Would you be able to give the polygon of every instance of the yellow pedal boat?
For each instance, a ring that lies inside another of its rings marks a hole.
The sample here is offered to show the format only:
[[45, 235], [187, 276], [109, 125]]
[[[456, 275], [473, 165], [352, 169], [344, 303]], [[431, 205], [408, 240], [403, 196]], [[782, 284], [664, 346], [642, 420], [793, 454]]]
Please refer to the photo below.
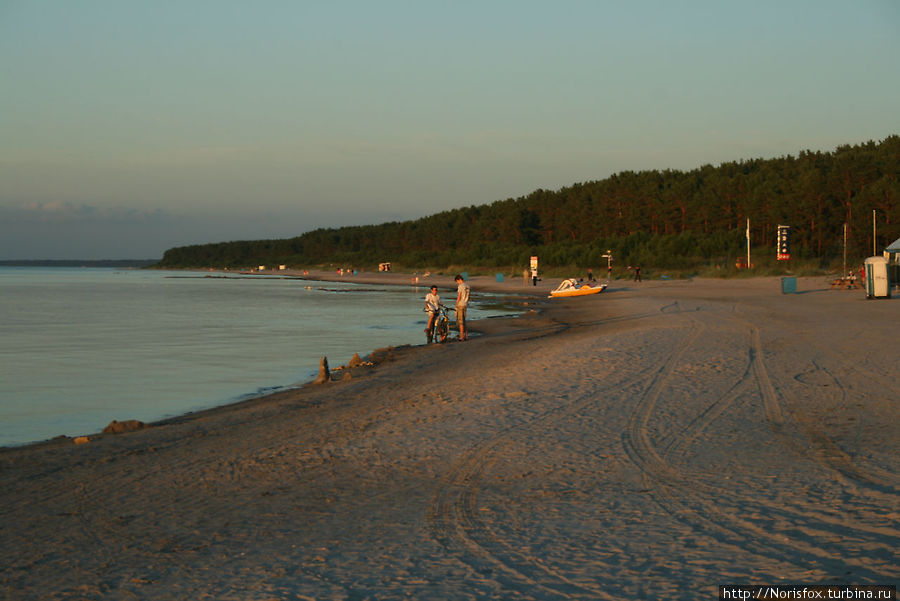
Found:
[[566, 279], [555, 289], [550, 292], [549, 298], [564, 297], [569, 297], [590, 295], [599, 293], [606, 289], [607, 283], [591, 282], [586, 283], [577, 281], [574, 279]]

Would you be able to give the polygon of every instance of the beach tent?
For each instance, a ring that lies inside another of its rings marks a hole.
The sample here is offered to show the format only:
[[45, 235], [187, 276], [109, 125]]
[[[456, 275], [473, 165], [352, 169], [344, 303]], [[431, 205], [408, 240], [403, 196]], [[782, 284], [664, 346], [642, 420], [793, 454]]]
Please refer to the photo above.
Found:
[[885, 248], [885, 252], [891, 254], [900, 254], [900, 238], [899, 238]]
[[[899, 238], [885, 248], [884, 253], [885, 258], [887, 258], [889, 263], [895, 266], [900, 266], [900, 238]], [[895, 283], [900, 283], [900, 280], [894, 279]], [[896, 275], [900, 276], [900, 272]]]
[[889, 274], [891, 285], [900, 286], [900, 238], [899, 238], [885, 248], [884, 252], [889, 264]]

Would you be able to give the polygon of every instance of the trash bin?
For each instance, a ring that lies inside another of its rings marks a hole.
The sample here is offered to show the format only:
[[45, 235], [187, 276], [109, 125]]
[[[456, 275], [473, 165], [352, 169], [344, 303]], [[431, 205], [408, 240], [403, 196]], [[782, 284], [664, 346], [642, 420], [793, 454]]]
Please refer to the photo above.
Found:
[[792, 294], [797, 292], [797, 281], [796, 277], [791, 276], [789, 277], [782, 277], [781, 282], [782, 294]]
[[504, 280], [504, 274], [502, 273], [496, 273], [495, 278], [497, 283], [502, 283]]
[[890, 290], [888, 274], [888, 263], [886, 258], [882, 256], [874, 256], [865, 259], [865, 286], [867, 298], [890, 298]]

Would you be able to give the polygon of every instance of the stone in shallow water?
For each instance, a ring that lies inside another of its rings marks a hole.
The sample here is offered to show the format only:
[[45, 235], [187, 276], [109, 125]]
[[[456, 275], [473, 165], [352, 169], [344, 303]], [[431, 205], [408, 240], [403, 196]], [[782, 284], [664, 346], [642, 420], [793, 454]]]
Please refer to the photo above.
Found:
[[142, 429], [147, 426], [142, 422], [137, 420], [129, 420], [121, 421], [113, 420], [107, 427], [103, 429], [102, 433], [107, 434], [118, 434]]

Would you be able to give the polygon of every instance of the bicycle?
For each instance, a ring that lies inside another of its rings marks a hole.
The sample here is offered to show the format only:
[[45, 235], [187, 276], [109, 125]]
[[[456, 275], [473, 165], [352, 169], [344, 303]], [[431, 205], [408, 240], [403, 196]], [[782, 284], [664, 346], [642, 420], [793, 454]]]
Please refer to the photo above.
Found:
[[443, 343], [448, 338], [450, 330], [449, 325], [449, 320], [448, 311], [451, 310], [441, 304], [438, 308], [431, 331], [427, 331], [427, 339], [428, 343], [434, 342]]

